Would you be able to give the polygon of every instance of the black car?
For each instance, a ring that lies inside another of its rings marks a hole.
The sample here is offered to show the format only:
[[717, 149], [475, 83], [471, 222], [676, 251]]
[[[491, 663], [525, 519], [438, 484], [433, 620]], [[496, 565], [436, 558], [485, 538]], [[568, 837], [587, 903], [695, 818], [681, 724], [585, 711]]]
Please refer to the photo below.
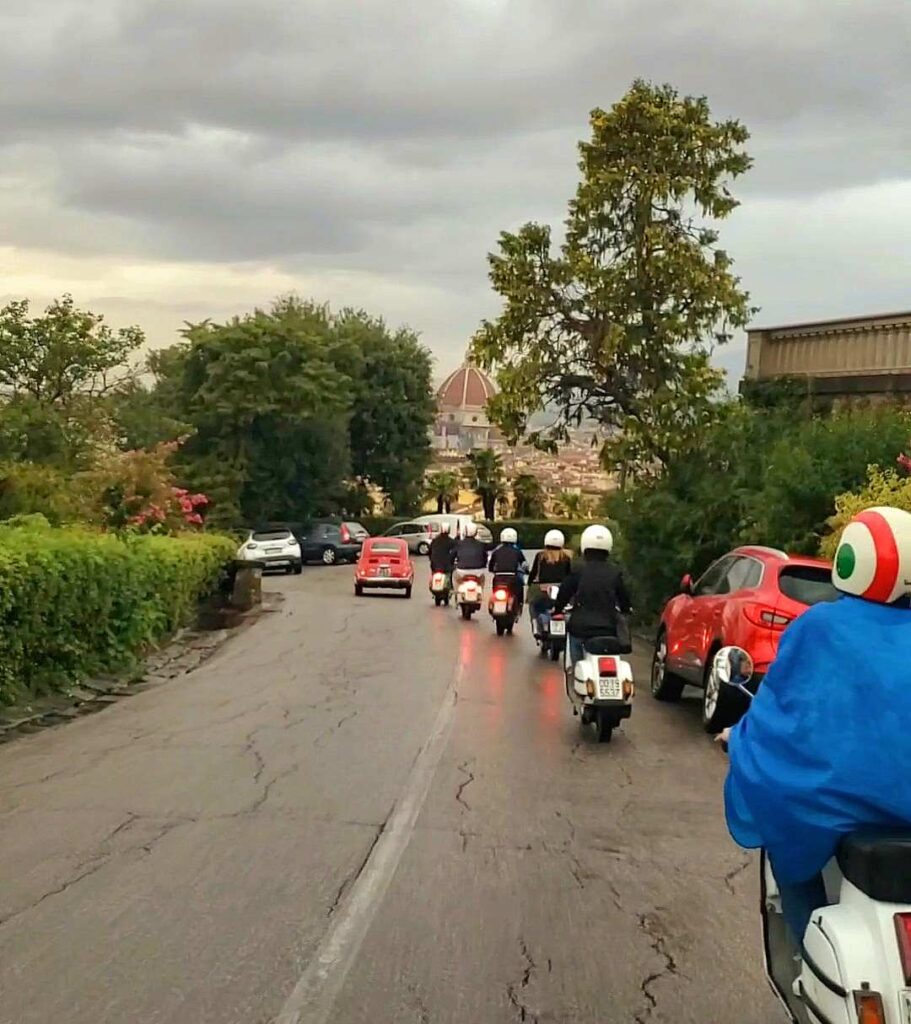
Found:
[[360, 524], [349, 522], [334, 522], [320, 521], [298, 531], [302, 559], [305, 563], [319, 561], [327, 565], [331, 565], [341, 562], [355, 562], [359, 556], [363, 541], [369, 534]]

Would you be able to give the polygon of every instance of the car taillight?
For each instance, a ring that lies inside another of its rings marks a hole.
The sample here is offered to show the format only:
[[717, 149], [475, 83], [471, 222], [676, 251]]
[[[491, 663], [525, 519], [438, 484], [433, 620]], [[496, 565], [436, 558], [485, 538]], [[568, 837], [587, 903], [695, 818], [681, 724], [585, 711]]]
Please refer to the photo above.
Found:
[[351, 536], [349, 529], [346, 525], [342, 524], [340, 534], [341, 532], [341, 539], [342, 543], [349, 543]]
[[877, 992], [865, 989], [853, 991], [858, 1024], [887, 1024], [881, 995]]
[[777, 630], [782, 630], [793, 620], [790, 616], [782, 614], [770, 606], [747, 604], [744, 608], [744, 613], [749, 620], [756, 625]]
[[897, 913], [894, 918], [900, 956], [906, 985], [911, 985], [911, 913]]
[[617, 675], [617, 662], [616, 658], [610, 657], [602, 657], [598, 659], [599, 669], [599, 674], [603, 676], [613, 676]]
[[505, 601], [507, 598], [507, 592], [501, 589], [494, 592], [494, 596], [496, 601]]

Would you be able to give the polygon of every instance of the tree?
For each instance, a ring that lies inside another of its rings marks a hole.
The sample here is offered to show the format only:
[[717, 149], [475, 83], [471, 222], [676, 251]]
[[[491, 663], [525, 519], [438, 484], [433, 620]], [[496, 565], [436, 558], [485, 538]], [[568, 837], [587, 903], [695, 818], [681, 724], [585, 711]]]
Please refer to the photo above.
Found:
[[724, 343], [731, 329], [745, 326], [752, 311], [714, 227], [739, 205], [727, 185], [751, 166], [745, 150], [748, 132], [738, 121], [713, 122], [705, 98], [681, 97], [673, 88], [638, 81], [610, 111], [594, 110], [591, 115], [591, 141], [580, 143], [580, 182], [568, 213], [564, 242], [555, 256], [549, 227], [533, 223], [500, 236], [498, 252], [489, 256], [491, 283], [505, 302], [498, 320], [484, 322], [472, 341], [472, 353], [487, 370], [495, 369], [500, 392], [489, 404], [490, 415], [512, 441], [525, 434], [529, 418], [544, 405], [556, 412], [555, 422], [546, 430], [530, 432], [530, 440], [551, 450], [567, 439], [569, 427], [592, 418], [605, 429], [604, 460], [609, 467], [626, 466], [633, 476], [667, 464], [694, 430], [703, 430], [723, 380], [708, 364], [713, 343]]
[[97, 396], [107, 393], [120, 384], [128, 373], [127, 360], [145, 341], [142, 331], [134, 326], [112, 331], [101, 315], [77, 309], [71, 296], [67, 295], [47, 307], [43, 316], [30, 317], [28, 300], [14, 301], [0, 309], [0, 389], [10, 395], [26, 395], [48, 405], [66, 405], [76, 396]]
[[537, 477], [530, 473], [521, 473], [516, 476], [512, 483], [512, 488], [514, 503], [514, 513], [517, 518], [539, 518], [544, 515], [545, 507], [545, 493]]
[[464, 471], [466, 481], [470, 489], [474, 491], [482, 501], [485, 519], [492, 522], [496, 517], [497, 502], [506, 494], [505, 481], [501, 456], [491, 449], [480, 449], [471, 452], [467, 457], [467, 464]]
[[455, 472], [448, 470], [442, 470], [428, 475], [426, 483], [426, 493], [429, 498], [437, 503], [437, 514], [450, 513], [452, 510], [452, 506], [458, 499], [460, 487], [460, 478]]
[[581, 493], [569, 492], [563, 492], [557, 496], [556, 504], [558, 514], [567, 519], [585, 519], [592, 513], [590, 502]]

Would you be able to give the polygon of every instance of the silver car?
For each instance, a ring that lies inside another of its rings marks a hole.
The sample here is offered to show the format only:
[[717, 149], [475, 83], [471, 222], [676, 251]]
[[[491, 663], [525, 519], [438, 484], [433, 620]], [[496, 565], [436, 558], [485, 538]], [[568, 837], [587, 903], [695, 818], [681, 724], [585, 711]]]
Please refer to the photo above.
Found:
[[429, 554], [430, 546], [434, 536], [430, 524], [414, 522], [398, 523], [386, 531], [381, 536], [399, 538], [405, 541], [410, 553], [425, 556]]

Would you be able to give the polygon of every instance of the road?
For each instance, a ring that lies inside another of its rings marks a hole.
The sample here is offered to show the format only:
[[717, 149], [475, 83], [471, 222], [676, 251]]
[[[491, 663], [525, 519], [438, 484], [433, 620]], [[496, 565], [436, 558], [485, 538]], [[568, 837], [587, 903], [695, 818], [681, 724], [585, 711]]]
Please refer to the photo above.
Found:
[[607, 747], [582, 734], [568, 708], [558, 667], [537, 659], [528, 631], [498, 641], [486, 616], [467, 625], [429, 603], [423, 566], [414, 599], [352, 596], [350, 568], [312, 568], [302, 576], [268, 582], [287, 595], [282, 609], [236, 637], [198, 671], [91, 716], [0, 747], [0, 1023], [8, 1024], [347, 1024], [510, 1024], [514, 1022], [771, 1024], [781, 1018], [760, 974], [754, 861], [732, 846], [722, 821], [723, 758], [701, 733], [695, 699], [675, 707], [659, 705], [648, 695], [645, 651], [633, 658], [642, 685], [632, 719]]

